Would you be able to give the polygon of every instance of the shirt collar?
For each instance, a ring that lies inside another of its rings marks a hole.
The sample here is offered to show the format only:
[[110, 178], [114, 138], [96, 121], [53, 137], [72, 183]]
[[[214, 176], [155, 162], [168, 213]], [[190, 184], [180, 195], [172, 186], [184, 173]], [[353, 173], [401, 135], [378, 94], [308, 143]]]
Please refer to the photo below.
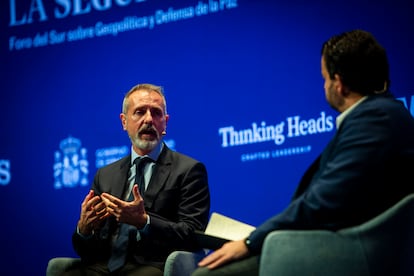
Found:
[[345, 118], [347, 116], [360, 104], [368, 97], [366, 96], [364, 96], [355, 103], [350, 107], [337, 116], [336, 121], [336, 127], [338, 130], [341, 124]]
[[[156, 161], [162, 150], [164, 146], [164, 144], [165, 143], [161, 142], [148, 154], [144, 156], [146, 156], [150, 157], [152, 160]], [[131, 145], [131, 165], [135, 164], [134, 163], [134, 160], [138, 157], [144, 157], [139, 155], [133, 150], [133, 148]]]

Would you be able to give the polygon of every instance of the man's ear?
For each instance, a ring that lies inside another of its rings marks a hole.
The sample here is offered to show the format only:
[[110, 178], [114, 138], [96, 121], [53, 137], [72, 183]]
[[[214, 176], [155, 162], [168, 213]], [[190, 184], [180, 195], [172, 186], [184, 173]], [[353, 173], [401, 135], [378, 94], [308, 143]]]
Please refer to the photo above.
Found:
[[121, 123], [124, 131], [125, 129], [126, 131], [126, 117], [124, 113], [121, 113], [120, 116]]
[[334, 83], [335, 91], [339, 94], [337, 95], [346, 96], [348, 93], [349, 95], [349, 92], [345, 85], [343, 84], [342, 79], [338, 74], [335, 74], [334, 77]]

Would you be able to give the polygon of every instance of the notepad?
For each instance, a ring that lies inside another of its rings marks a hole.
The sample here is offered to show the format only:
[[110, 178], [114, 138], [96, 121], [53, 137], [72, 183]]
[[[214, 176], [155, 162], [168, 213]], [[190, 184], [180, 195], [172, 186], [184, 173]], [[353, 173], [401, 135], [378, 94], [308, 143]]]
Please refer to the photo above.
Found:
[[204, 248], [212, 249], [216, 249], [222, 246], [225, 242], [229, 241], [240, 240], [246, 238], [255, 228], [255, 227], [245, 223], [215, 212], [212, 212], [211, 216], [205, 231], [206, 232], [196, 231], [196, 238], [200, 246]]

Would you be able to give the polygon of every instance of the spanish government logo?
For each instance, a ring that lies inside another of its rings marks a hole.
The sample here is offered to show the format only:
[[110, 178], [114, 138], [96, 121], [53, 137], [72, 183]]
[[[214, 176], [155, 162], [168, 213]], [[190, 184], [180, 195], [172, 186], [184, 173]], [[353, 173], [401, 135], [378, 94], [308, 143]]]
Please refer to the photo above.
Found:
[[88, 169], [87, 150], [81, 147], [81, 142], [79, 139], [69, 136], [69, 137], [61, 141], [59, 145], [61, 151], [55, 151], [54, 162], [54, 185], [55, 189], [59, 189], [65, 187], [69, 188], [79, 186], [84, 186], [88, 185]]

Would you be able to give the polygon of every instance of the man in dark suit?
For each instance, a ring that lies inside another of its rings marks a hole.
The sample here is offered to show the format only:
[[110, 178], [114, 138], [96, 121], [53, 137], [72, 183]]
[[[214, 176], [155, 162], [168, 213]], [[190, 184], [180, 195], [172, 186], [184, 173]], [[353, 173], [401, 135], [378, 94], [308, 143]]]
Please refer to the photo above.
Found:
[[412, 173], [414, 166], [414, 119], [401, 102], [395, 99], [388, 90], [390, 82], [388, 62], [385, 50], [370, 33], [360, 30], [355, 30], [332, 37], [322, 45], [321, 69], [326, 99], [333, 109], [340, 113], [336, 120], [337, 130], [333, 138], [320, 156], [305, 173], [291, 202], [284, 211], [266, 221], [250, 234], [247, 239], [227, 243], [201, 261], [193, 276], [208, 275], [258, 275], [258, 261], [265, 237], [274, 230], [287, 229], [325, 229], [334, 231], [346, 227], [354, 226], [370, 219], [379, 214], [410, 193], [414, 192]]
[[[120, 117], [123, 128], [128, 134], [132, 143], [131, 154], [126, 157], [98, 170], [91, 190], [82, 203], [80, 218], [72, 239], [74, 248], [82, 260], [82, 265], [67, 272], [67, 275], [100, 275], [162, 275], [163, 266], [168, 254], [175, 250], [198, 250], [192, 235], [195, 230], [204, 230], [208, 220], [210, 205], [210, 199], [206, 168], [202, 163], [187, 156], [171, 150], [161, 141], [166, 132], [166, 128], [169, 117], [166, 106], [166, 101], [161, 87], [150, 84], [141, 84], [132, 88], [126, 95], [123, 102], [123, 109]], [[134, 161], [144, 157], [150, 157], [138, 171]], [[136, 174], [143, 177], [143, 182], [138, 184], [135, 179]]]

